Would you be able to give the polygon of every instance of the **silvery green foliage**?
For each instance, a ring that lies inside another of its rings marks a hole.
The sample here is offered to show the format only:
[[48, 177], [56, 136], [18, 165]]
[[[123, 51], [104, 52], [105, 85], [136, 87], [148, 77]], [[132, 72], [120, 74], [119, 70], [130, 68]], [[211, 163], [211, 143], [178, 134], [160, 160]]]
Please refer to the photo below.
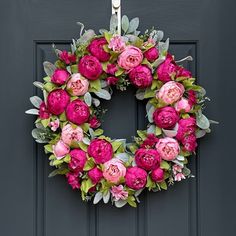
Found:
[[139, 25], [139, 18], [137, 17], [133, 18], [129, 23], [129, 27], [127, 33], [134, 33], [137, 29]]
[[177, 160], [182, 161], [184, 161], [185, 157], [184, 159], [184, 156], [178, 155], [177, 158]]
[[174, 160], [172, 160], [172, 162], [182, 167], [183, 168], [184, 167], [184, 163], [176, 159]]
[[134, 36], [138, 36], [140, 33], [141, 32], [137, 30], [137, 29], [139, 25], [139, 18], [137, 17], [133, 18], [129, 23], [129, 21], [128, 17], [125, 15], [123, 15], [121, 22], [121, 27], [123, 31], [124, 35], [126, 35], [132, 43], [133, 40], [134, 42], [136, 38], [137, 39], [138, 38]]
[[126, 153], [117, 153], [119, 154], [115, 154], [115, 157], [124, 162], [128, 162], [129, 158], [129, 155]]
[[177, 135], [178, 129], [178, 122], [172, 130], [162, 129], [163, 133], [168, 137], [175, 137]]
[[121, 27], [124, 33], [124, 34], [128, 31], [129, 27], [129, 20], [127, 16], [125, 15], [123, 15], [121, 22]]
[[97, 192], [94, 197], [93, 204], [97, 204], [103, 197], [103, 194], [101, 192]]
[[101, 83], [101, 88], [106, 88], [108, 85], [106, 81], [104, 80], [102, 80]]
[[32, 130], [32, 134], [33, 138], [37, 141], [35, 142], [42, 143], [47, 143], [49, 142], [48, 133], [46, 129], [42, 128], [36, 128]]
[[136, 91], [136, 95], [135, 95], [138, 100], [143, 100], [144, 99], [145, 91], [144, 89], [139, 89]]
[[84, 100], [87, 105], [90, 106], [91, 106], [92, 102], [92, 97], [90, 93], [88, 92], [86, 92], [84, 96]]
[[[94, 30], [91, 29], [87, 30], [82, 34], [84, 28], [81, 27], [81, 29], [80, 33], [81, 33], [80, 37], [76, 42], [76, 46], [82, 45], [88, 43], [95, 35], [95, 34]], [[82, 23], [78, 22], [77, 23], [77, 24], [81, 24], [83, 25]]]
[[196, 136], [196, 138], [200, 138], [205, 136], [206, 132], [205, 130], [197, 130], [195, 134]]
[[152, 104], [148, 103], [146, 105], [146, 110], [148, 118], [148, 121], [151, 123], [153, 123], [153, 114], [155, 110], [155, 108]]
[[196, 123], [198, 127], [204, 130], [206, 130], [210, 127], [210, 123], [206, 116], [204, 115], [199, 111], [197, 114], [196, 119]]
[[56, 68], [55, 65], [47, 61], [45, 61], [44, 63], [43, 61], [44, 70], [47, 76], [51, 77], [53, 74]]
[[82, 140], [83, 143], [87, 145], [90, 145], [90, 139], [86, 137], [85, 136]]
[[147, 134], [151, 134], [155, 133], [155, 129], [156, 129], [155, 125], [150, 125], [147, 129]]
[[52, 47], [52, 48], [55, 53], [58, 58], [59, 56], [62, 51], [56, 48], [56, 46], [53, 42]]
[[111, 98], [111, 95], [107, 90], [103, 89], [102, 89], [99, 91], [94, 93], [99, 97], [103, 99], [108, 100], [112, 99]]
[[159, 42], [158, 45], [159, 53], [162, 55], [166, 53], [168, 51], [169, 47], [169, 38], [166, 38], [168, 39], [164, 42]]
[[72, 54], [74, 54], [76, 50], [76, 43], [75, 39], [72, 39], [71, 50]]
[[127, 201], [123, 200], [119, 199], [121, 200], [115, 201], [114, 202], [115, 206], [118, 208], [120, 208], [127, 204]]
[[39, 115], [39, 110], [34, 108], [32, 109], [30, 109], [24, 112], [27, 114], [34, 115]]
[[105, 194], [103, 194], [103, 200], [105, 204], [109, 202], [110, 196], [110, 192], [109, 191]]
[[33, 85], [38, 88], [43, 89], [44, 84], [40, 82], [36, 81], [35, 82], [34, 80]]
[[159, 42], [163, 39], [164, 35], [163, 31], [155, 30], [153, 30], [150, 34], [150, 38], [152, 38], [152, 40], [156, 41], [154, 42]]
[[41, 103], [42, 103], [42, 99], [40, 97], [36, 96], [32, 96], [31, 98], [30, 96], [30, 101], [34, 107], [35, 106], [37, 108], [39, 108]]
[[111, 33], [115, 33], [117, 29], [118, 23], [118, 19], [116, 14], [113, 14], [110, 19], [110, 31]]
[[82, 36], [84, 28], [84, 24], [80, 22], [76, 22], [76, 24], [77, 24], [81, 27], [80, 30], [80, 38]]
[[100, 104], [100, 100], [96, 98], [92, 98], [92, 103], [96, 106], [94, 107], [98, 107]]
[[91, 128], [89, 128], [89, 133], [92, 140], [95, 136], [94, 131], [92, 128]]

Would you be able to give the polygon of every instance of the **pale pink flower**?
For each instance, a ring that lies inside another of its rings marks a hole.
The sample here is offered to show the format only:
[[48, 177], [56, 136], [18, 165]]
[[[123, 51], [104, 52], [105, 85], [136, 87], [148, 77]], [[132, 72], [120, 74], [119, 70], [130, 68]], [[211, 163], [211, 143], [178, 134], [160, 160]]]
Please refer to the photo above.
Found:
[[70, 152], [70, 149], [68, 145], [66, 144], [61, 140], [59, 140], [56, 144], [52, 146], [54, 155], [55, 155], [57, 159], [61, 159]]
[[173, 165], [172, 169], [175, 176], [177, 173], [181, 173], [182, 171], [182, 167], [176, 164], [174, 165]]
[[112, 198], [113, 196], [115, 201], [122, 200], [126, 200], [128, 196], [128, 192], [124, 190], [124, 189], [123, 185], [118, 185], [120, 186], [113, 186], [110, 191], [111, 191], [112, 196]]
[[116, 52], [121, 52], [125, 49], [126, 45], [124, 40], [123, 40], [121, 36], [115, 35], [117, 36], [113, 36], [110, 40], [108, 47], [109, 48], [113, 51]]
[[60, 121], [59, 123], [59, 119], [55, 119], [57, 120], [50, 122], [50, 124], [51, 130], [55, 132], [59, 127]]
[[190, 111], [192, 107], [189, 103], [188, 99], [184, 98], [181, 98], [175, 105], [175, 107], [176, 111], [180, 112], [181, 111], [188, 112]]
[[64, 143], [68, 145], [69, 145], [73, 142], [72, 141], [78, 142], [82, 141], [83, 137], [84, 137], [82, 128], [79, 127], [73, 128], [72, 125], [68, 124], [67, 125], [63, 127], [62, 132], [61, 138]]
[[180, 173], [176, 174], [174, 178], [176, 182], [177, 180], [178, 182], [182, 180], [182, 179], [186, 179], [186, 178], [183, 173]]

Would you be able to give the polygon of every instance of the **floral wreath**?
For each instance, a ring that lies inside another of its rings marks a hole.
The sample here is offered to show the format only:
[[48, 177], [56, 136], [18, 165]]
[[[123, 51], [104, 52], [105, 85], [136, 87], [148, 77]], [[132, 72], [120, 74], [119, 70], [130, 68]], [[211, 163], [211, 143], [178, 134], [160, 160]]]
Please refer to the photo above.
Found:
[[[36, 96], [31, 97], [30, 101], [36, 108], [26, 111], [27, 114], [38, 115], [32, 135], [38, 143], [44, 143], [45, 152], [50, 154], [49, 158], [50, 166], [57, 168], [48, 176], [65, 175], [70, 186], [75, 190], [80, 190], [82, 199], [86, 201], [91, 200], [96, 204], [103, 199], [104, 203], [112, 202], [116, 207], [122, 207], [127, 203], [133, 207], [137, 205], [139, 194], [146, 188], [150, 191], [166, 190], [168, 186], [192, 176], [187, 166], [190, 156], [195, 153], [197, 145], [197, 139], [209, 132], [210, 122], [202, 112], [206, 98], [204, 89], [196, 84], [190, 72], [180, 65], [183, 60], [175, 61], [174, 56], [168, 53], [169, 40], [162, 42], [163, 32], [155, 29], [146, 30], [142, 36], [138, 30], [139, 19], [135, 18], [130, 21], [127, 16], [122, 16], [122, 35], [117, 34], [117, 17], [113, 14], [110, 23], [110, 30], [100, 30], [98, 35], [91, 29], [84, 32], [84, 26], [80, 23], [81, 27], [80, 38], [72, 41], [70, 52], [58, 50], [53, 44], [54, 51], [59, 59], [53, 64], [47, 61], [43, 63], [46, 76], [43, 83], [35, 81], [34, 85], [43, 91], [44, 100]], [[147, 116], [149, 123], [146, 130], [138, 130], [133, 143], [126, 143], [126, 139], [112, 139], [104, 135], [104, 131], [100, 128], [101, 116], [105, 113], [100, 104], [100, 99], [110, 100], [113, 88], [123, 91], [131, 85], [137, 88], [136, 99], [147, 101], [146, 106]], [[187, 60], [192, 58], [186, 56]]]

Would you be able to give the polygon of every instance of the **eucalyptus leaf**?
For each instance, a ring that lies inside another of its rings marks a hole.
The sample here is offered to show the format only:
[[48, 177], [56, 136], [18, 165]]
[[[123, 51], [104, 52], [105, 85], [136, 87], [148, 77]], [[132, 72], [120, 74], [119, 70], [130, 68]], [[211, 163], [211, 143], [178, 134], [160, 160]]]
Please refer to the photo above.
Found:
[[30, 96], [30, 101], [32, 104], [33, 105], [37, 108], [39, 108], [41, 103], [43, 102], [41, 98], [37, 96], [32, 96], [31, 98]]
[[43, 61], [44, 70], [47, 75], [47, 76], [51, 77], [53, 74], [56, 68], [55, 65], [51, 64], [53, 63], [46, 61], [44, 63]]
[[127, 204], [127, 201], [123, 200], [120, 199], [120, 200], [114, 202], [115, 206], [118, 208], [120, 208]]
[[95, 106], [96, 107], [98, 107], [100, 104], [100, 100], [96, 98], [94, 98], [93, 97], [92, 102]]
[[110, 19], [110, 31], [113, 33], [117, 32], [116, 31], [116, 30], [118, 23], [118, 19], [116, 14], [113, 14]]
[[39, 115], [39, 111], [40, 110], [36, 109], [32, 108], [34, 109], [30, 109], [24, 112], [27, 114], [36, 115]]
[[154, 134], [156, 129], [155, 125], [150, 125], [147, 130], [147, 133], [150, 134]]
[[145, 92], [146, 91], [142, 89], [138, 89], [136, 93], [136, 95], [135, 95], [138, 100], [143, 100], [144, 98]]
[[205, 136], [206, 132], [205, 130], [197, 130], [195, 134], [196, 136], [196, 138], [201, 138]]
[[110, 196], [110, 192], [109, 191], [105, 194], [103, 194], [103, 200], [105, 204], [109, 202]]
[[111, 95], [107, 90], [103, 89], [102, 88], [99, 92], [95, 92], [96, 95], [101, 98], [106, 100], [110, 100], [111, 99]]
[[115, 157], [124, 162], [128, 162], [129, 160], [129, 155], [126, 153], [117, 153], [119, 154], [115, 154]]
[[33, 85], [38, 88], [43, 89], [44, 84], [40, 82], [36, 81], [35, 82], [34, 80]]
[[198, 127], [205, 130], [209, 128], [210, 127], [210, 123], [206, 116], [201, 113], [198, 113], [196, 119], [196, 123]]
[[122, 16], [121, 25], [122, 29], [124, 32], [125, 33], [126, 33], [129, 27], [129, 20], [127, 16], [125, 15]]
[[103, 194], [101, 192], [97, 192], [94, 197], [93, 204], [97, 204], [103, 197]]
[[84, 100], [87, 105], [90, 106], [91, 106], [92, 102], [92, 98], [90, 93], [88, 92], [86, 92], [84, 96]]
[[134, 18], [130, 21], [129, 26], [127, 33], [132, 33], [136, 31], [139, 25], [139, 19], [140, 18], [136, 17]]
[[82, 140], [84, 144], [89, 145], [90, 145], [90, 140], [86, 137], [85, 136]]
[[151, 106], [147, 113], [148, 119], [149, 122], [152, 123], [153, 123], [153, 114], [155, 110], [155, 107], [153, 106]]

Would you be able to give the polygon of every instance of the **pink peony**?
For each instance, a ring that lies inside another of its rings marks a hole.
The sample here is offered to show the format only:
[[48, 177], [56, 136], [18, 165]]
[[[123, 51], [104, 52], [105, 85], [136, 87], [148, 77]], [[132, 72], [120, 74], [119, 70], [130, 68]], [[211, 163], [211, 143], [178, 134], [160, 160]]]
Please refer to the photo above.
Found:
[[88, 90], [89, 86], [89, 81], [83, 77], [78, 73], [71, 75], [71, 79], [67, 82], [67, 89], [71, 95], [76, 96], [81, 96], [85, 94]]
[[192, 76], [191, 72], [180, 66], [176, 66], [177, 72], [176, 73], [176, 77], [182, 77], [191, 78]]
[[147, 137], [140, 146], [142, 148], [153, 148], [155, 146], [159, 139], [154, 135], [156, 134], [148, 134]]
[[65, 144], [62, 140], [60, 140], [54, 145], [53, 146], [53, 152], [57, 159], [61, 159], [70, 152], [70, 150], [69, 146]]
[[151, 70], [146, 66], [140, 65], [131, 70], [129, 74], [129, 78], [132, 84], [136, 86], [138, 88], [146, 88], [150, 86], [151, 86], [153, 78], [152, 75]]
[[140, 167], [148, 171], [153, 170], [159, 167], [161, 159], [159, 153], [154, 149], [149, 149], [139, 148], [135, 153], [135, 161], [138, 167]]
[[89, 55], [85, 55], [80, 59], [78, 67], [80, 73], [88, 79], [90, 80], [94, 80], [98, 79], [100, 75], [101, 75], [103, 70], [102, 71], [102, 66], [98, 59], [96, 57]]
[[82, 141], [83, 137], [84, 137], [82, 128], [80, 127], [73, 128], [71, 124], [69, 124], [65, 125], [62, 129], [62, 131], [61, 138], [64, 143], [68, 145], [71, 145], [72, 142], [78, 142]]
[[79, 189], [81, 185], [80, 184], [78, 175], [80, 174], [78, 173], [70, 172], [66, 174], [67, 180], [69, 185], [71, 185], [72, 189]]
[[106, 81], [108, 85], [116, 85], [117, 81], [118, 83], [119, 78], [118, 77], [110, 76], [106, 78]]
[[103, 62], [108, 61], [110, 57], [110, 55], [109, 53], [105, 51], [103, 47], [107, 44], [107, 42], [105, 38], [96, 38], [95, 40], [94, 38], [87, 48], [90, 53], [100, 61]]
[[55, 119], [57, 120], [50, 122], [49, 126], [51, 127], [51, 130], [55, 132], [59, 127], [60, 126], [60, 122], [59, 119]]
[[113, 36], [110, 40], [108, 47], [110, 49], [115, 52], [119, 52], [119, 53], [123, 51], [124, 50], [126, 46], [125, 42], [122, 38], [121, 36], [115, 35], [117, 36]]
[[154, 122], [158, 127], [166, 129], [170, 129], [173, 128], [178, 121], [179, 120], [179, 116], [175, 109], [172, 107], [166, 106], [168, 107], [164, 107], [156, 109], [154, 113], [153, 114], [153, 118]]
[[68, 104], [69, 104], [70, 98], [67, 92], [62, 89], [57, 89], [50, 92], [47, 98], [48, 108], [49, 112], [50, 112], [55, 115], [58, 115], [64, 112]]
[[194, 152], [197, 146], [196, 137], [196, 135], [195, 134], [191, 134], [186, 136], [182, 139], [182, 143], [183, 145], [185, 150], [190, 152]]
[[148, 61], [153, 62], [158, 58], [159, 54], [159, 53], [156, 47], [153, 47], [144, 52], [144, 56]]
[[172, 104], [177, 101], [182, 97], [185, 90], [183, 85], [180, 83], [172, 81], [168, 81], [170, 82], [165, 83], [160, 89], [156, 96], [162, 100], [167, 104]]
[[71, 53], [64, 50], [65, 51], [60, 52], [59, 55], [60, 60], [64, 61], [67, 65], [68, 64], [76, 62], [76, 57], [73, 53], [72, 55]]
[[164, 171], [160, 168], [158, 168], [154, 170], [151, 172], [151, 179], [155, 182], [162, 182], [164, 179]]
[[70, 155], [71, 159], [68, 165], [69, 169], [75, 172], [81, 172], [83, 169], [87, 160], [86, 154], [83, 150], [79, 149], [72, 149], [74, 150], [70, 151]]
[[88, 121], [88, 119], [90, 115], [90, 111], [88, 106], [86, 103], [79, 99], [73, 100], [75, 101], [70, 102], [66, 109], [66, 115], [68, 120], [75, 124], [80, 125]]
[[187, 99], [182, 97], [175, 105], [175, 109], [179, 112], [188, 112], [190, 111], [192, 107]]
[[167, 137], [159, 139], [158, 143], [156, 144], [156, 148], [160, 155], [162, 159], [169, 161], [174, 160], [178, 155], [180, 151], [180, 147], [178, 142], [174, 139], [172, 138]]
[[132, 167], [128, 168], [125, 177], [125, 182], [128, 187], [132, 189], [137, 190], [144, 188], [146, 184], [147, 180], [147, 172], [141, 168], [140, 168], [136, 166], [134, 167]]
[[124, 186], [122, 185], [118, 185], [120, 186], [112, 186], [110, 192], [111, 190], [112, 197], [113, 197], [115, 201], [122, 200], [126, 200], [128, 197], [128, 192], [124, 190]]
[[51, 78], [51, 82], [52, 82], [58, 85], [62, 85], [65, 84], [65, 83], [68, 79], [70, 76], [69, 72], [65, 71], [67, 70], [61, 69], [56, 69], [53, 74]]
[[124, 166], [122, 161], [116, 158], [114, 158], [104, 163], [103, 177], [108, 181], [108, 182], [117, 184], [121, 179], [121, 178], [125, 176], [126, 172], [126, 167]]
[[116, 65], [114, 64], [108, 64], [107, 66], [106, 73], [113, 75], [115, 75], [115, 73], [118, 69]]
[[98, 120], [96, 116], [92, 116], [94, 117], [90, 118], [89, 122], [88, 122], [91, 128], [95, 129], [99, 127], [101, 124], [100, 120]]
[[45, 102], [43, 102], [40, 104], [39, 111], [39, 118], [43, 120], [44, 119], [48, 119], [50, 116], [50, 114], [46, 106]]
[[88, 176], [91, 180], [93, 184], [97, 184], [102, 178], [103, 177], [103, 173], [99, 168], [95, 167], [94, 168], [88, 171]]
[[188, 135], [195, 133], [196, 127], [196, 119], [192, 117], [189, 118], [181, 119], [180, 119], [178, 123], [178, 131], [176, 137], [178, 140], [182, 141], [185, 136]]
[[159, 80], [163, 82], [166, 82], [171, 81], [171, 76], [176, 73], [176, 65], [174, 61], [172, 56], [169, 54], [168, 54], [164, 62], [160, 65], [159, 66], [157, 70], [157, 75]]
[[120, 67], [125, 69], [128, 70], [132, 69], [137, 66], [141, 63], [143, 59], [143, 55], [141, 50], [138, 48], [130, 45], [126, 47], [124, 51], [120, 54], [117, 62]]

